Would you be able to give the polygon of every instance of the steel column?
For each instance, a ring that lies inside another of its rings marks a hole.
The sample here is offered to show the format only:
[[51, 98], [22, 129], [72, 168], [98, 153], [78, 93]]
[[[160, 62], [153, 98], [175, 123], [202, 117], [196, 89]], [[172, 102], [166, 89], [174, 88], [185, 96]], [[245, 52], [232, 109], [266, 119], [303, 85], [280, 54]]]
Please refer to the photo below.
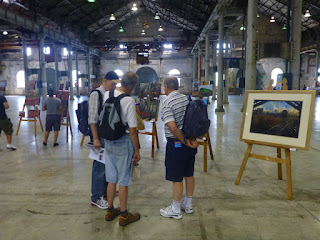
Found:
[[217, 102], [217, 107], [215, 110], [215, 112], [223, 112], [225, 111], [223, 105], [223, 51], [224, 31], [224, 17], [223, 15], [219, 15], [219, 33], [218, 40], [219, 44], [218, 63], [218, 83]]
[[55, 78], [57, 90], [56, 88], [57, 92], [60, 88], [60, 77], [59, 70], [58, 53], [58, 49], [57, 45], [55, 45], [53, 46], [54, 50], [55, 66]]
[[23, 59], [24, 67], [25, 83], [25, 96], [27, 93], [29, 81], [29, 73], [28, 64], [27, 51], [27, 47], [26, 40], [23, 36], [22, 38], [23, 48]]
[[[226, 65], [225, 63], [224, 76], [225, 76], [224, 83], [224, 94], [223, 98], [224, 96], [223, 103], [225, 104], [229, 104], [228, 98], [229, 92], [229, 82], [228, 78], [229, 72], [228, 73], [229, 67], [229, 60], [225, 61]], [[225, 41], [226, 46], [225, 53], [226, 51], [225, 56], [228, 57], [229, 57], [229, 52], [228, 43]]]
[[76, 78], [77, 88], [76, 86], [77, 92], [77, 98], [80, 98], [80, 88], [79, 83], [80, 85], [79, 81], [79, 77], [78, 70], [79, 72], [78, 59], [78, 53], [76, 50], [75, 54], [76, 66]]
[[47, 88], [46, 71], [46, 64], [44, 50], [44, 41], [45, 37], [42, 33], [40, 36], [39, 47], [40, 66], [41, 72], [42, 90], [42, 95], [43, 99], [46, 99], [47, 95]]
[[212, 50], [213, 48], [212, 55], [213, 71], [213, 86], [212, 99], [214, 100], [218, 99], [216, 98], [217, 92], [216, 84], [218, 80], [216, 77], [217, 65], [217, 42], [215, 41], [213, 41]]
[[199, 42], [198, 49], [198, 79], [200, 86], [201, 84], [201, 47]]
[[320, 46], [318, 46], [316, 50], [316, 63], [315, 76], [316, 80], [315, 78], [316, 82], [318, 80], [318, 76], [320, 76], [320, 74], [318, 70], [320, 69], [320, 51], [319, 53], [320, 49]]
[[88, 89], [88, 93], [90, 93], [91, 87], [91, 83], [90, 68], [90, 52], [88, 47], [86, 54], [86, 63], [87, 73]]
[[292, 51], [291, 49], [292, 54], [290, 64], [290, 71], [292, 74], [292, 90], [296, 90], [300, 89], [300, 62], [301, 40], [301, 25], [302, 5], [302, 1], [300, 0], [292, 0], [292, 26], [291, 37], [292, 41], [291, 43]]
[[209, 78], [210, 76], [209, 71], [210, 55], [210, 50], [209, 45], [210, 41], [209, 37], [209, 33], [207, 33], [205, 39], [205, 84], [209, 84]]
[[197, 65], [197, 57], [196, 53], [193, 53], [193, 82], [197, 82], [197, 70], [198, 66]]
[[70, 45], [67, 46], [68, 54], [68, 69], [67, 74], [68, 72], [68, 78], [70, 85], [70, 100], [74, 100], [74, 86], [72, 76], [72, 56], [71, 52], [72, 50], [72, 46]]
[[248, 19], [247, 27], [246, 54], [246, 60], [245, 81], [245, 90], [255, 90], [256, 88], [256, 43], [257, 21], [257, 16], [258, 0], [249, 0], [248, 3], [248, 15], [247, 13]]

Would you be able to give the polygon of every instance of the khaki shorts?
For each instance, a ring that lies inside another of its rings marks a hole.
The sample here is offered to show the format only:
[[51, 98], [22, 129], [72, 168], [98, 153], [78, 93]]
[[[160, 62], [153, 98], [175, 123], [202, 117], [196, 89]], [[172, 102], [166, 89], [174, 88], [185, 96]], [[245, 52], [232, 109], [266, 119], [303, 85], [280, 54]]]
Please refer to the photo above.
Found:
[[11, 119], [7, 119], [3, 120], [0, 120], [0, 131], [2, 130], [7, 135], [12, 135], [13, 133], [13, 125], [10, 120]]

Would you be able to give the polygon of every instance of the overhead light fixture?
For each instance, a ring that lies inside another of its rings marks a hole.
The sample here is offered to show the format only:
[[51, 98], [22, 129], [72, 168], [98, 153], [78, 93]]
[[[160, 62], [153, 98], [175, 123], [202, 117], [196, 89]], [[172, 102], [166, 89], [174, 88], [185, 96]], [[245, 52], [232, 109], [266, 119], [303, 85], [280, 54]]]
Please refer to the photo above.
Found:
[[149, 25], [147, 21], [146, 20], [143, 24], [144, 28], [147, 28], [145, 29], [149, 28]]
[[304, 15], [304, 17], [308, 18], [311, 17], [310, 11], [307, 9]]
[[5, 31], [3, 31], [3, 35], [8, 35], [8, 33], [5, 29]]
[[271, 16], [270, 22], [272, 23], [276, 22], [275, 17], [273, 16]]
[[163, 30], [163, 29], [160, 24], [160, 28], [159, 26], [158, 31], [162, 32]]
[[94, 0], [88, 0], [89, 3], [94, 3], [96, 1]]
[[145, 30], [142, 30], [141, 34], [144, 35], [145, 35]]
[[156, 13], [154, 17], [155, 20], [160, 20], [160, 17], [158, 13]]
[[284, 30], [288, 29], [287, 28], [285, 23], [282, 28]]
[[110, 18], [108, 19], [111, 21], [115, 21], [116, 19], [114, 15], [115, 14], [111, 14]]
[[132, 11], [137, 11], [138, 9], [136, 5], [136, 3], [133, 3]]
[[242, 31], [246, 30], [245, 26], [243, 24], [240, 28], [241, 32]]
[[261, 15], [257, 14], [257, 18], [261, 17], [259, 16]]
[[120, 32], [122, 32], [120, 33], [124, 32], [124, 30], [122, 26], [120, 26], [119, 31]]

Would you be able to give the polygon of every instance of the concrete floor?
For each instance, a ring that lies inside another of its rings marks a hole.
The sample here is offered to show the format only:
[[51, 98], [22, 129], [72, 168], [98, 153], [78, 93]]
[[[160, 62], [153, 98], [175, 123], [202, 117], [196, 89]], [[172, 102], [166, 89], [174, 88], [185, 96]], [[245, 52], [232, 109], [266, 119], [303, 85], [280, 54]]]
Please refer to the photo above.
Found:
[[[77, 122], [74, 112], [80, 99], [74, 100], [70, 110], [74, 134], [67, 145], [64, 125], [59, 138], [60, 147], [52, 148], [53, 135], [49, 137], [48, 147], [42, 146], [43, 136], [38, 125], [38, 138], [33, 137], [33, 123], [23, 122], [18, 136], [14, 136], [13, 143], [18, 147], [17, 151], [2, 150], [0, 157], [0, 240], [75, 239], [181, 239], [185, 240], [202, 239], [243, 239], [320, 240], [320, 97], [317, 98], [311, 139], [310, 150], [292, 152], [293, 201], [286, 200], [286, 183], [284, 170], [284, 181], [277, 180], [277, 167], [275, 163], [250, 158], [239, 186], [234, 183], [247, 146], [239, 140], [242, 115], [239, 110], [242, 105], [242, 97], [230, 96], [230, 104], [226, 106], [226, 112], [214, 114], [215, 102], [209, 106], [209, 113], [212, 120], [212, 126], [210, 130], [215, 160], [208, 160], [208, 172], [203, 174], [203, 147], [199, 147], [195, 169], [196, 187], [193, 203], [195, 213], [190, 215], [183, 214], [183, 220], [166, 219], [159, 215], [159, 209], [171, 203], [171, 184], [165, 180], [164, 156], [165, 144], [162, 121], [157, 122], [159, 132], [160, 150], [155, 151], [155, 158], [151, 159], [151, 136], [139, 135], [142, 148], [140, 165], [133, 169], [133, 184], [129, 189], [129, 210], [141, 212], [141, 220], [126, 227], [120, 227], [117, 220], [110, 222], [104, 221], [105, 210], [90, 206], [91, 161], [88, 157], [88, 149], [79, 147], [82, 135], [77, 131]], [[18, 113], [24, 101], [24, 97], [7, 96], [11, 108], [7, 112], [14, 124], [15, 131], [18, 123]], [[274, 148], [254, 146], [253, 151], [276, 156]], [[0, 142], [3, 147], [6, 138], [2, 135]], [[46, 117], [42, 114], [43, 124]]]

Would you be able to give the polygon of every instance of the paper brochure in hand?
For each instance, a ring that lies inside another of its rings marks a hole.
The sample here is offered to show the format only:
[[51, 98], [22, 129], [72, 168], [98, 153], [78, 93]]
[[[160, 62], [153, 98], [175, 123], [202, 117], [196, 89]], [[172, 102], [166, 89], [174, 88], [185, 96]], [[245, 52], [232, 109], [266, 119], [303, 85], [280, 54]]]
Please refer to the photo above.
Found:
[[92, 159], [102, 163], [105, 164], [103, 154], [104, 156], [104, 148], [97, 149], [93, 148], [90, 148], [89, 156], [88, 157]]

